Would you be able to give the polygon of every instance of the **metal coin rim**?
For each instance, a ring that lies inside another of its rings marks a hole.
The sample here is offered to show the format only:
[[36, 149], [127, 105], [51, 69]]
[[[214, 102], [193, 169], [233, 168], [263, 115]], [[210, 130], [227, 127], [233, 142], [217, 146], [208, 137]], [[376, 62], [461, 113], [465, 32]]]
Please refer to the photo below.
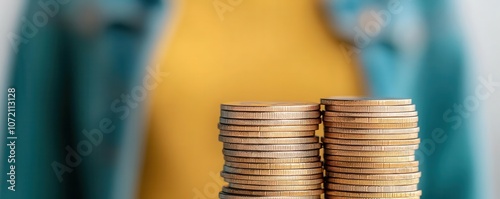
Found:
[[386, 146], [403, 145], [407, 145], [420, 144], [420, 138], [413, 139], [395, 140], [364, 140], [344, 139], [323, 138], [321, 139], [322, 143], [330, 144], [351, 145], [359, 145], [380, 146]]
[[233, 111], [221, 110], [220, 116], [224, 118], [241, 119], [254, 119], [269, 120], [292, 119], [307, 119], [318, 118], [321, 116], [321, 112], [319, 110], [315, 111], [293, 112], [247, 112]]
[[306, 125], [286, 126], [250, 126], [234, 125], [230, 125], [218, 123], [218, 129], [222, 130], [235, 131], [240, 131], [261, 132], [279, 132], [300, 131], [315, 131], [319, 129], [319, 125]]
[[405, 105], [389, 106], [332, 106], [326, 105], [325, 108], [326, 111], [339, 112], [365, 112], [370, 113], [375, 112], [373, 113], [381, 112], [385, 113], [398, 112], [412, 112], [416, 111], [416, 106], [413, 104], [409, 105]]
[[323, 189], [311, 190], [291, 191], [253, 191], [238, 189], [230, 188], [226, 186], [224, 186], [222, 190], [223, 192], [227, 193], [243, 195], [258, 196], [311, 196], [323, 194], [324, 190]]
[[224, 160], [226, 161], [242, 163], [262, 163], [266, 164], [281, 163], [297, 163], [316, 162], [320, 162], [322, 157], [318, 156], [312, 157], [292, 158], [248, 158], [240, 157], [224, 156]]
[[396, 174], [367, 174], [343, 173], [327, 172], [327, 178], [352, 179], [350, 180], [378, 180], [383, 181], [387, 180], [388, 181], [395, 180], [399, 180], [416, 179], [421, 177], [421, 172], [406, 173]]
[[319, 118], [307, 119], [286, 119], [280, 120], [260, 120], [254, 119], [256, 120], [248, 119], [237, 119], [223, 118], [221, 117], [219, 121], [222, 124], [234, 125], [247, 126], [291, 126], [312, 125], [317, 125], [321, 123], [321, 119]]
[[324, 127], [324, 132], [340, 133], [351, 134], [404, 134], [417, 133], [421, 132], [419, 127], [412, 128], [392, 129], [354, 129], [342, 128], [328, 127]]
[[366, 97], [328, 97], [324, 98], [320, 99], [322, 105], [328, 105], [349, 106], [378, 106], [383, 105], [387, 106], [400, 105], [408, 105], [412, 104], [412, 99], [398, 98], [394, 98], [390, 99], [386, 98], [385, 99], [381, 99]]
[[[259, 102], [257, 101], [253, 102], [249, 101], [247, 102], [234, 102], [222, 103], [220, 106], [221, 110], [235, 111], [252, 112], [293, 112], [312, 111], [321, 109], [319, 103], [301, 102]], [[280, 105], [271, 105], [273, 104], [282, 104]]]
[[362, 117], [371, 118], [384, 117], [388, 118], [395, 117], [411, 117], [418, 116], [418, 111], [402, 112], [343, 112], [329, 111], [325, 111], [323, 115], [325, 117]]

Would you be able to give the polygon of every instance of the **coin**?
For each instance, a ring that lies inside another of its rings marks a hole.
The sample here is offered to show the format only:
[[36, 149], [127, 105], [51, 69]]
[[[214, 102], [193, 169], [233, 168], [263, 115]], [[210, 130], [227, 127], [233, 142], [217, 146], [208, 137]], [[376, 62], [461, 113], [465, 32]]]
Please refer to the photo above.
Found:
[[323, 193], [323, 189], [308, 190], [304, 190], [284, 191], [265, 191], [249, 190], [237, 189], [224, 186], [222, 190], [223, 192], [227, 193], [240, 195], [257, 196], [312, 196], [319, 195]]
[[331, 190], [343, 191], [358, 192], [378, 192], [376, 193], [383, 192], [403, 192], [414, 191], [418, 190], [417, 185], [411, 185], [391, 186], [373, 186], [357, 185], [353, 185], [333, 184], [329, 184], [328, 183], [327, 188]]
[[322, 142], [325, 143], [331, 144], [350, 145], [356, 145], [377, 146], [385, 146], [404, 145], [413, 145], [418, 144], [420, 143], [420, 139], [416, 139], [396, 140], [364, 140], [344, 139], [343, 139], [322, 138]]
[[[316, 196], [266, 196], [260, 196], [257, 198], [262, 199], [320, 199], [320, 196], [318, 195]], [[219, 194], [219, 198], [222, 199], [254, 199], [255, 197], [256, 196], [251, 196], [235, 195], [227, 194], [229, 193], [220, 192]], [[411, 199], [413, 199], [412, 197]]]
[[338, 156], [360, 157], [381, 157], [408, 156], [413, 155], [415, 154], [415, 150], [394, 151], [349, 151], [341, 150], [329, 149], [325, 149], [324, 151], [326, 155], [327, 154]]
[[325, 117], [389, 117], [387, 118], [394, 117], [410, 117], [417, 116], [418, 112], [417, 111], [405, 112], [343, 112], [325, 111], [324, 114]]
[[327, 138], [347, 139], [360, 140], [398, 140], [413, 139], [418, 138], [418, 133], [402, 134], [347, 134], [339, 133], [325, 132], [324, 135]]
[[245, 144], [295, 144], [314, 143], [318, 143], [319, 139], [318, 137], [312, 137], [290, 138], [249, 138], [233, 137], [219, 136], [219, 141], [226, 143]]
[[409, 128], [413, 128], [418, 126], [418, 123], [414, 122], [410, 123], [347, 123], [327, 122], [325, 120], [324, 125], [326, 127], [344, 128], [365, 129], [390, 129]]
[[319, 110], [320, 105], [316, 103], [300, 102], [254, 102], [248, 101], [250, 102], [236, 102], [224, 103], [220, 105], [222, 110], [234, 111], [257, 112], [272, 112], [281, 111], [285, 112], [306, 111], [312, 111]]
[[236, 131], [241, 131], [262, 132], [279, 132], [300, 131], [313, 131], [318, 130], [319, 126], [317, 125], [310, 125], [290, 126], [244, 126], [234, 125], [218, 124], [218, 128], [221, 130]]
[[322, 173], [309, 175], [284, 175], [276, 176], [278, 175], [270, 176], [249, 175], [238, 174], [228, 173], [223, 171], [222, 173], [221, 171], [221, 177], [228, 179], [248, 180], [255, 181], [297, 181], [310, 180], [314, 180], [323, 179], [323, 175]]
[[413, 123], [418, 122], [418, 117], [393, 117], [389, 118], [377, 117], [323, 117], [323, 121], [327, 122], [348, 123]]
[[325, 199], [420, 199], [420, 196], [409, 197], [399, 198], [379, 198], [367, 197], [369, 198], [365, 197], [366, 198], [350, 197], [335, 196], [329, 195], [325, 195]]
[[219, 134], [223, 136], [234, 137], [241, 137], [266, 138], [270, 138], [291, 137], [310, 137], [315, 135], [315, 131], [299, 131], [279, 132], [261, 132], [241, 131], [229, 131], [221, 130]]
[[222, 110], [221, 113], [221, 117], [225, 118], [244, 119], [270, 119], [274, 120], [291, 119], [296, 119], [315, 118], [319, 118], [321, 114], [320, 110], [315, 111], [297, 112], [246, 112], [226, 111]]
[[418, 133], [420, 129], [419, 127], [413, 128], [393, 129], [353, 129], [339, 128], [325, 127], [323, 132], [347, 133], [345, 134], [403, 134]]
[[225, 178], [224, 180], [229, 183], [234, 183], [252, 185], [260, 185], [262, 186], [267, 185], [284, 186], [305, 185], [321, 184], [324, 180], [321, 178], [309, 180], [243, 180], [237, 179]]
[[274, 164], [276, 163], [269, 164], [265, 164], [259, 163], [261, 164], [252, 163], [248, 163], [228, 162], [226, 160], [225, 165], [236, 168], [257, 169], [296, 169], [313, 168], [317, 168], [322, 166], [322, 162], [318, 162], [300, 163], [288, 163]]
[[313, 125], [322, 123], [320, 118], [308, 119], [300, 119], [278, 120], [256, 120], [238, 119], [220, 118], [220, 123], [223, 124], [236, 125], [257, 126], [285, 126], [306, 125]]
[[317, 162], [321, 161], [319, 156], [311, 157], [291, 158], [254, 158], [238, 157], [224, 156], [224, 160], [227, 161], [231, 162], [248, 163], [262, 163], [266, 164], [267, 163], [271, 164], [292, 163], [302, 163]]
[[321, 104], [326, 105], [350, 106], [369, 106], [388, 105], [392, 106], [393, 105], [408, 105], [412, 103], [412, 99], [381, 99], [362, 97], [329, 97], [327, 98], [322, 98], [321, 100]]
[[348, 179], [367, 180], [378, 180], [382, 181], [403, 180], [416, 179], [421, 177], [421, 173], [419, 172], [411, 173], [391, 174], [375, 174], [377, 175], [369, 174], [350, 174], [340, 173], [328, 172], [328, 177], [344, 179]]
[[325, 155], [325, 160], [330, 161], [354, 162], [369, 163], [389, 163], [406, 162], [415, 161], [415, 156], [409, 156], [389, 157], [358, 157], [338, 156]]
[[325, 144], [325, 149], [347, 150], [350, 151], [393, 151], [412, 150], [417, 150], [419, 147], [419, 145], [413, 145], [393, 146], [350, 146], [346, 145], [330, 144]]
[[246, 169], [236, 168], [225, 166], [224, 167], [223, 171], [227, 172], [228, 173], [234, 173], [246, 175], [259, 175], [263, 176], [288, 175], [310, 175], [314, 174], [323, 173], [322, 168], [299, 169], [276, 170], [262, 169]]
[[327, 111], [344, 112], [410, 112], [415, 111], [415, 105], [408, 105], [388, 106], [332, 106], [326, 105], [325, 108]]
[[305, 150], [320, 149], [321, 147], [321, 143], [299, 144], [277, 145], [264, 145], [242, 144], [224, 143], [223, 148], [226, 149], [238, 150], [247, 151], [294, 151]]
[[324, 164], [331, 166], [349, 168], [401, 168], [412, 167], [416, 167], [420, 166], [418, 161], [404, 162], [382, 162], [378, 163], [360, 162], [352, 162], [332, 161], [328, 161]]
[[326, 195], [339, 196], [347, 197], [366, 198], [402, 198], [419, 196], [423, 195], [421, 191], [402, 192], [390, 193], [366, 193], [352, 192], [332, 191], [328, 191], [327, 190]]
[[241, 151], [229, 150], [223, 149], [223, 154], [227, 156], [241, 157], [258, 158], [293, 158], [304, 157], [319, 156], [319, 150], [297, 151], [289, 151], [269, 152], [265, 152], [245, 151]]
[[419, 171], [418, 167], [397, 168], [392, 168], [374, 169], [354, 168], [350, 168], [334, 167], [326, 166], [325, 170], [327, 171], [341, 173], [362, 174], [395, 174], [412, 173], [417, 172]]
[[407, 185], [411, 185], [418, 184], [420, 180], [419, 179], [419, 178], [403, 180], [386, 180], [382, 181], [366, 180], [354, 180], [348, 179], [332, 178], [328, 178], [328, 182], [339, 184], [357, 185], [376, 186], [390, 186]]
[[291, 185], [287, 186], [271, 185], [262, 186], [260, 185], [249, 185], [233, 183], [229, 183], [228, 187], [239, 189], [250, 190], [258, 190], [277, 191], [297, 190], [307, 190], [318, 189], [322, 189], [322, 187], [321, 183], [317, 184], [309, 185]]

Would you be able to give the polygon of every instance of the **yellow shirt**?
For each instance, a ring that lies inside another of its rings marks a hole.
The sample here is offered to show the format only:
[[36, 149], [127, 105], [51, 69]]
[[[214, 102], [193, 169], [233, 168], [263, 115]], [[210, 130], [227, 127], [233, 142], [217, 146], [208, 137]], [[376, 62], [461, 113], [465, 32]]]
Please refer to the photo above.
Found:
[[361, 95], [360, 79], [354, 66], [349, 65], [319, 9], [319, 1], [303, 0], [226, 0], [204, 1], [188, 0], [174, 4], [174, 15], [165, 38], [162, 42], [153, 65], [159, 64], [162, 71], [171, 74], [153, 91], [152, 108], [152, 115], [148, 137], [146, 159], [143, 172], [140, 194], [140, 198], [149, 199], [188, 199], [216, 198], [224, 181], [218, 176], [223, 164], [222, 145], [218, 140], [217, 124], [219, 119], [220, 103], [231, 101], [263, 100], [268, 101], [305, 101], [318, 102], [321, 97], [336, 95]]

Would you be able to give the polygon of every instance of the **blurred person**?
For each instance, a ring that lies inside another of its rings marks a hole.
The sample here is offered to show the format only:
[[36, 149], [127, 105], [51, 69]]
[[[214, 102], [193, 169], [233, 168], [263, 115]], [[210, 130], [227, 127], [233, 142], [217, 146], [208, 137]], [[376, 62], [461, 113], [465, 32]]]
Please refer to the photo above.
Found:
[[[492, 76], [482, 79], [471, 79], [474, 72], [468, 61], [469, 57], [465, 52], [466, 47], [454, 1], [445, 0], [439, 1], [369, 0], [327, 0], [331, 23], [336, 27], [335, 31], [346, 44], [346, 52], [351, 56], [359, 57], [364, 73], [370, 95], [381, 97], [411, 97], [416, 105], [420, 118], [419, 122], [421, 129], [420, 137], [422, 141], [417, 156], [422, 174], [420, 186], [423, 192], [422, 199], [442, 199], [446, 198], [461, 199], [485, 198], [484, 171], [482, 167], [485, 151], [479, 151], [480, 138], [480, 128], [476, 125], [477, 107], [479, 100], [472, 85], [483, 86], [482, 93], [492, 91], [487, 88]], [[473, 85], [473, 81], [479, 81]]]
[[[146, 74], [151, 46], [164, 13], [164, 2], [156, 0], [99, 1], [65, 0], [31, 0], [26, 2], [24, 13], [19, 20], [18, 31], [7, 36], [11, 45], [13, 57], [10, 66], [9, 87], [15, 88], [16, 102], [15, 156], [15, 185], [4, 179], [0, 182], [0, 198], [19, 199], [106, 199], [110, 198], [123, 199], [136, 197], [137, 185], [144, 133], [144, 103], [139, 103], [126, 114], [111, 107], [126, 109], [122, 98], [127, 99], [134, 87], [142, 84], [142, 77]], [[12, 171], [7, 158], [12, 150], [4, 146], [13, 140], [6, 140], [7, 133], [0, 138], [2, 146], [0, 170], [3, 175]], [[7, 129], [6, 124], [1, 122], [2, 129]], [[2, 110], [6, 110], [6, 106], [2, 106]]]
[[[26, 43], [20, 43], [13, 65], [11, 85], [17, 88], [18, 135], [17, 192], [1, 189], [0, 198], [134, 198], [140, 188], [139, 198], [216, 198], [221, 186], [222, 156], [217, 127], [220, 102], [250, 100], [291, 100], [316, 102], [322, 97], [334, 95], [362, 95], [366, 89], [370, 95], [386, 97], [413, 97], [421, 116], [422, 146], [419, 156], [421, 162], [423, 198], [479, 198], [477, 170], [474, 143], [470, 138], [474, 120], [464, 117], [456, 130], [457, 120], [443, 119], [443, 114], [465, 99], [469, 82], [468, 69], [464, 62], [463, 45], [447, 1], [402, 3], [402, 11], [392, 13], [388, 5], [391, 1], [329, 1], [328, 8], [333, 24], [326, 20], [321, 1], [256, 0], [252, 1], [175, 1], [171, 15], [163, 15], [162, 2], [151, 0], [119, 2], [103, 1], [77, 1], [59, 6], [61, 10]], [[94, 146], [89, 156], [82, 155], [82, 162], [75, 167], [67, 165], [68, 154], [78, 153], [79, 144], [93, 138], [88, 136], [108, 117], [112, 122], [113, 132], [103, 135], [102, 142]], [[145, 108], [146, 101], [130, 101], [129, 95], [151, 71], [160, 73], [158, 87], [152, 88], [151, 119]], [[155, 32], [163, 34], [154, 58], [148, 65], [149, 44], [155, 41]], [[53, 162], [68, 166], [71, 172], [65, 172], [60, 183]], [[25, 16], [31, 17], [41, 10], [36, 1], [30, 1]], [[143, 159], [143, 147], [147, 133], [147, 150]], [[372, 24], [373, 32], [363, 30], [367, 24]], [[1, 172], [8, 172], [7, 163], [2, 163]], [[364, 70], [356, 68], [358, 57]], [[390, 20], [383, 15], [381, 11], [390, 13]], [[9, 151], [2, 151], [2, 157], [6, 157]], [[453, 111], [449, 117], [457, 118]], [[167, 27], [163, 32], [159, 27]]]

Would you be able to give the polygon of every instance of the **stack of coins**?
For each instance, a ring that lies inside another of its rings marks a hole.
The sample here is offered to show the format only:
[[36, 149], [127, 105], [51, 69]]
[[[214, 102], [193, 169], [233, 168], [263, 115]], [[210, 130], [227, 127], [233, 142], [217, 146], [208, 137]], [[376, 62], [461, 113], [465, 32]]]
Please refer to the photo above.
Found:
[[219, 139], [223, 144], [223, 151], [225, 163], [221, 175], [228, 184], [222, 188], [222, 192], [218, 195], [222, 199], [244, 199], [249, 198], [288, 199], [312, 199], [319, 198], [323, 193], [322, 185], [323, 181], [323, 173], [320, 152], [321, 144], [315, 134], [321, 121], [320, 105], [316, 103], [262, 102], [237, 102], [221, 104], [221, 116], [219, 126], [220, 132]]
[[420, 198], [421, 192], [418, 188], [420, 174], [418, 166], [419, 164], [414, 155], [420, 142], [419, 138], [418, 115], [410, 99], [387, 99], [347, 98], [325, 98], [320, 100], [326, 109], [323, 118], [325, 136], [322, 140], [324, 145], [324, 154], [326, 175], [325, 180], [325, 198]]

